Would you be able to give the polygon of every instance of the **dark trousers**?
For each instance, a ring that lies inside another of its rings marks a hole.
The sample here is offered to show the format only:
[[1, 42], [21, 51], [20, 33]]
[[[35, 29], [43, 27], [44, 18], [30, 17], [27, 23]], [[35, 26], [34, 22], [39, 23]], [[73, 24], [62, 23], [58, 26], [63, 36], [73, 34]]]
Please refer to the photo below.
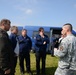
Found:
[[45, 73], [45, 64], [46, 56], [46, 52], [42, 51], [38, 52], [36, 52], [36, 69], [37, 75], [41, 74], [40, 73], [40, 58], [42, 61], [42, 74], [44, 75]]
[[51, 55], [54, 56], [54, 46], [51, 46]]
[[[14, 73], [15, 73], [15, 71], [17, 63], [17, 56], [14, 56]], [[16, 74], [14, 74], [12, 74], [14, 75]]]
[[0, 71], [0, 75], [12, 75], [10, 74], [3, 74], [5, 73], [1, 68]]
[[19, 57], [20, 67], [20, 71], [24, 73], [25, 69], [24, 71], [24, 58], [26, 62], [26, 71], [28, 71], [29, 73], [30, 69], [30, 56], [29, 52], [25, 53], [20, 53]]
[[17, 63], [17, 56], [14, 56], [14, 58], [12, 64], [11, 75], [15, 75], [15, 71]]

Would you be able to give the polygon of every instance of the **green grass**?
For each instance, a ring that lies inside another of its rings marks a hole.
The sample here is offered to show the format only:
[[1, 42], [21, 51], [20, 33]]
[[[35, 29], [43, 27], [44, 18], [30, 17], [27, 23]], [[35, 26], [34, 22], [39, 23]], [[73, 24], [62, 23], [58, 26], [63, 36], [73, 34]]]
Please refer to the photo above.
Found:
[[[51, 57], [51, 55], [49, 54], [47, 54], [46, 59], [46, 75], [54, 75], [54, 73], [57, 67], [58, 62], [58, 58], [56, 57]], [[36, 74], [36, 63], [35, 54], [33, 53], [30, 54], [31, 62], [31, 71], [34, 73], [32, 74]], [[20, 72], [19, 61], [17, 64], [16, 70], [16, 74], [14, 75], [21, 75]], [[25, 75], [30, 75], [27, 73], [25, 73]], [[26, 65], [25, 68], [26, 70]], [[40, 61], [40, 63], [41, 63], [41, 62]], [[41, 68], [41, 65], [40, 66]]]

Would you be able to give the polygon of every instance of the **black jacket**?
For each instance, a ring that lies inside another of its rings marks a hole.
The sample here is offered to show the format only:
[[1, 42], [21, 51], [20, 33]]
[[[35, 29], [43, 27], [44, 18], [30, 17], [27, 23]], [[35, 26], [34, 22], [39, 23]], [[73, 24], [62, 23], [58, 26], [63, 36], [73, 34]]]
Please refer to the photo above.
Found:
[[9, 36], [8, 35], [4, 30], [0, 29], [0, 69], [4, 70], [4, 71], [8, 69], [11, 69], [13, 61], [12, 63], [13, 59], [13, 55], [14, 57], [13, 53], [14, 54], [12, 49], [11, 42], [9, 39]]

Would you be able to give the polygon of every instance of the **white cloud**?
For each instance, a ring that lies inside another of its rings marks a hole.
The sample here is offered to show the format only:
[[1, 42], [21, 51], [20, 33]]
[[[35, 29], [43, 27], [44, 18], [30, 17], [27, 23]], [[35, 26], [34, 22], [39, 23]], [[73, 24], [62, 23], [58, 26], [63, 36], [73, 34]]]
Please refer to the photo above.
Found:
[[20, 10], [24, 13], [29, 15], [33, 13], [33, 10], [32, 9], [20, 8]]
[[39, 2], [38, 0], [26, 0], [20, 1], [22, 0], [16, 0], [17, 3], [13, 5], [15, 9], [18, 9], [16, 10], [20, 11], [25, 14], [31, 15], [35, 12], [37, 5]]
[[33, 15], [33, 9], [27, 7], [26, 9], [26, 7], [16, 6], [14, 7], [18, 10], [19, 10], [25, 14], [31, 15], [32, 13]]
[[20, 8], [21, 11], [26, 14], [30, 15], [34, 12], [33, 11], [32, 9]]
[[24, 12], [27, 14], [32, 14], [34, 12], [30, 9], [28, 9]]

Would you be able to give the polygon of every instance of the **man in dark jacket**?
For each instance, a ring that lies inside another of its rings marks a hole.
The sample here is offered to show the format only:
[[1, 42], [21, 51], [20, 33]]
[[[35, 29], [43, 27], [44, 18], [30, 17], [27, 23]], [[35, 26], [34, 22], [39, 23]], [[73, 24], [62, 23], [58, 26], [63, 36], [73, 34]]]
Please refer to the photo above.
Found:
[[46, 56], [46, 52], [47, 44], [49, 43], [49, 39], [47, 35], [44, 34], [44, 30], [41, 26], [41, 28], [39, 28], [39, 33], [36, 37], [35, 45], [36, 53], [36, 65], [37, 75], [40, 75], [40, 57], [42, 60], [42, 75], [45, 75], [45, 64]]
[[17, 45], [17, 39], [18, 41], [17, 37], [18, 39], [17, 33], [18, 35], [18, 28], [16, 26], [12, 26], [11, 29], [11, 33], [9, 37], [11, 41], [14, 54], [14, 61], [13, 59], [14, 63], [14, 67], [13, 65], [14, 69], [14, 71], [13, 75], [14, 75], [17, 62], [17, 58], [18, 54], [15, 53], [15, 49]]
[[13, 72], [12, 68], [13, 58], [13, 52], [10, 40], [9, 39], [9, 35], [8, 37], [7, 31], [8, 31], [10, 27], [10, 22], [11, 24], [10, 20], [6, 19], [2, 19], [0, 23], [0, 75], [12, 75], [12, 70]]
[[19, 39], [19, 51], [20, 49], [19, 54], [20, 68], [21, 72], [23, 75], [25, 71], [24, 70], [24, 59], [26, 59], [26, 71], [31, 75], [32, 75], [30, 68], [30, 51], [32, 46], [32, 42], [29, 36], [27, 36], [27, 30], [25, 29], [22, 30], [22, 35], [20, 35], [18, 39]]

